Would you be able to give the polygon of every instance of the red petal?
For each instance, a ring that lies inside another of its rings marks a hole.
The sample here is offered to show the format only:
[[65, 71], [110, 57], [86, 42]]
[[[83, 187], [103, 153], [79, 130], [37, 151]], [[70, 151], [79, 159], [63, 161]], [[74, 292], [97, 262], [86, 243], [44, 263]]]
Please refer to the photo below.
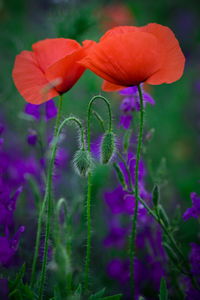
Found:
[[101, 37], [100, 42], [109, 37], [114, 36], [121, 34], [132, 32], [140, 31], [139, 30], [139, 28], [135, 26], [118, 26], [116, 27], [115, 27], [109, 30]]
[[75, 40], [61, 38], [58, 38], [54, 39], [46, 39], [42, 41], [35, 43], [32, 47], [39, 65], [45, 73], [46, 69], [59, 60], [63, 58], [67, 55], [81, 48], [80, 44], [75, 41]]
[[84, 68], [81, 64], [77, 63], [88, 54], [92, 48], [92, 47], [97, 43], [89, 40], [85, 40], [84, 42], [83, 40], [83, 47], [66, 56], [62, 59], [58, 61], [47, 69], [45, 74], [46, 74], [47, 79], [50, 81], [56, 80], [58, 78], [62, 79], [61, 80], [61, 84], [56, 85], [56, 89], [61, 93], [63, 93], [67, 91], [72, 88], [72, 87], [78, 80], [81, 76], [85, 70], [85, 66]]
[[35, 57], [34, 53], [28, 51], [24, 51], [16, 57], [14, 68], [12, 73], [14, 82], [18, 90], [27, 102], [38, 105], [58, 95], [58, 93], [55, 89], [51, 89], [47, 94], [43, 94], [43, 90], [46, 85], [48, 85], [48, 82], [44, 74], [39, 67]]
[[150, 84], [154, 84], [171, 83], [178, 80], [182, 76], [184, 69], [185, 62], [185, 58], [181, 50], [179, 43], [174, 34], [168, 27], [164, 26], [155, 23], [139, 28], [143, 32], [147, 32], [153, 34], [157, 38], [159, 42], [162, 47], [161, 51], [163, 56], [162, 60], [162, 64], [160, 70], [156, 72], [145, 81]]
[[73, 86], [78, 80], [81, 76], [85, 70], [85, 67], [84, 67], [76, 62], [80, 60], [80, 59], [84, 57], [84, 47], [80, 50], [76, 51], [62, 59], [58, 61], [47, 69], [45, 73], [46, 78], [50, 81], [53, 81], [57, 79], [61, 79], [61, 83], [56, 86], [56, 90], [60, 92], [60, 93], [64, 93], [73, 87]]
[[118, 91], [126, 88], [126, 86], [124, 86], [116, 85], [105, 80], [104, 81], [102, 85], [102, 90], [107, 92]]
[[144, 81], [160, 68], [160, 46], [156, 38], [152, 34], [141, 32], [129, 32], [122, 34], [112, 35], [108, 38], [103, 39], [100, 43], [93, 46], [90, 54], [81, 61], [82, 64], [104, 79], [117, 85], [128, 86], [136, 85]]

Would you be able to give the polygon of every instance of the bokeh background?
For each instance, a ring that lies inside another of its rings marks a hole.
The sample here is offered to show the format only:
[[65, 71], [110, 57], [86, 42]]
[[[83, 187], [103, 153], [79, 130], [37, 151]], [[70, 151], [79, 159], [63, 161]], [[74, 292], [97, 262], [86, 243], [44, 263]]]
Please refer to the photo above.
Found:
[[[5, 125], [3, 151], [8, 153], [14, 162], [21, 157], [37, 157], [38, 150], [27, 143], [27, 136], [30, 129], [41, 130], [41, 123], [34, 123], [25, 117], [24, 113], [25, 101], [18, 92], [12, 80], [12, 69], [14, 64], [15, 56], [23, 50], [31, 50], [32, 43], [47, 38], [63, 37], [75, 39], [80, 42], [86, 39], [92, 39], [97, 41], [106, 30], [117, 25], [133, 25], [140, 26], [153, 22], [168, 26], [172, 29], [179, 41], [186, 58], [186, 63], [184, 75], [179, 81], [169, 85], [151, 86], [145, 87], [155, 100], [155, 106], [147, 105], [145, 117], [145, 133], [152, 128], [156, 129], [154, 135], [148, 146], [144, 160], [147, 170], [146, 184], [147, 190], [151, 192], [159, 171], [163, 177], [160, 183], [161, 195], [161, 201], [172, 219], [179, 214], [178, 231], [178, 238], [186, 255], [189, 251], [189, 242], [198, 242], [198, 224], [194, 219], [185, 223], [181, 220], [181, 216], [187, 207], [191, 206], [190, 194], [193, 190], [200, 194], [200, 53], [200, 2], [193, 0], [188, 1], [172, 0], [97, 1], [55, 0], [0, 0], [0, 121]], [[93, 283], [96, 288], [106, 285], [112, 289], [118, 291], [118, 284], [106, 276], [106, 263], [115, 252], [115, 248], [105, 250], [102, 246], [102, 241], [106, 235], [107, 229], [103, 222], [106, 211], [103, 195], [106, 189], [111, 189], [117, 185], [116, 179], [113, 175], [112, 167], [102, 167], [97, 162], [93, 182], [93, 196], [92, 211], [94, 228], [92, 265], [93, 271]], [[57, 197], [64, 196], [69, 200], [70, 205], [80, 213], [73, 241], [74, 256], [79, 258], [75, 262], [75, 276], [78, 282], [78, 267], [82, 258], [80, 253], [85, 250], [84, 231], [80, 228], [85, 222], [85, 214], [80, 212], [84, 209], [83, 195], [86, 191], [86, 181], [77, 179], [70, 161], [77, 147], [77, 140], [74, 128], [67, 128], [65, 137], [61, 145], [67, 152], [65, 159], [61, 163], [61, 170], [59, 174], [59, 182], [56, 191]], [[86, 125], [86, 112], [88, 103], [92, 96], [99, 94], [105, 95], [111, 102], [115, 132], [118, 137], [119, 145], [123, 130], [119, 128], [120, 112], [119, 108], [122, 97], [115, 93], [106, 94], [101, 91], [101, 79], [87, 70], [77, 84], [64, 96], [63, 117], [71, 114], [79, 116]], [[15, 215], [15, 224], [24, 224], [26, 228], [21, 244], [19, 261], [22, 261], [22, 255], [25, 255], [29, 271], [31, 267], [31, 258], [27, 253], [34, 244], [33, 240], [27, 242], [30, 234], [35, 234], [36, 224], [35, 214], [30, 210], [31, 204], [27, 197], [30, 192], [26, 186], [18, 203]], [[92, 133], [93, 144], [98, 143], [99, 137], [102, 133], [99, 125], [93, 118]], [[106, 118], [106, 111], [98, 103], [95, 108]], [[9, 172], [16, 172], [15, 165], [11, 163]], [[50, 131], [53, 127], [53, 120], [46, 125]], [[56, 105], [59, 99], [55, 99]]]

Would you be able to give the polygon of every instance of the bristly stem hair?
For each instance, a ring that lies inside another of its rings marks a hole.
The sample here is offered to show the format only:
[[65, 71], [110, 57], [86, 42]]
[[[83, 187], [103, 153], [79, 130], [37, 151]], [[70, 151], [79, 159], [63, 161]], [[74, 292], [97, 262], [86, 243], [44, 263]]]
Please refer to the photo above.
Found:
[[[88, 291], [89, 268], [90, 261], [91, 243], [91, 176], [92, 178], [91, 170], [89, 170], [88, 177], [88, 182], [87, 201], [86, 205], [87, 221], [87, 244], [86, 255], [85, 272], [85, 276], [84, 283], [85, 293], [89, 292]], [[92, 111], [92, 105], [95, 100], [99, 99], [104, 101], [107, 106], [108, 110], [109, 118], [108, 131], [110, 132], [112, 129], [112, 117], [110, 104], [108, 100], [104, 97], [100, 95], [97, 95], [92, 98], [89, 103], [88, 108], [88, 114], [87, 135], [87, 140], [88, 152], [91, 153], [91, 144], [90, 137], [91, 139], [90, 130], [90, 122]]]
[[137, 218], [138, 209], [139, 195], [138, 178], [139, 170], [139, 166], [140, 156], [142, 145], [143, 128], [144, 118], [144, 111], [143, 98], [141, 89], [140, 85], [137, 85], [140, 99], [140, 122], [139, 133], [137, 149], [136, 157], [135, 174], [135, 203], [134, 214], [132, 222], [132, 230], [130, 240], [130, 268], [131, 278], [130, 282], [131, 286], [131, 300], [134, 300], [135, 296], [134, 275], [134, 265], [135, 245], [136, 228]]
[[[52, 182], [53, 170], [55, 159], [57, 148], [57, 141], [53, 146], [51, 158], [48, 170], [45, 194], [42, 207], [40, 217], [39, 215], [38, 230], [36, 242], [37, 253], [35, 261], [35, 265], [37, 259], [39, 246], [41, 230], [42, 221], [45, 210], [46, 204], [47, 202], [47, 220], [45, 234], [45, 242], [43, 260], [42, 267], [42, 271], [40, 284], [39, 291], [39, 300], [43, 299], [44, 281], [45, 283], [46, 267], [47, 262], [48, 246], [50, 230], [51, 209], [52, 207], [51, 198]], [[61, 94], [59, 97], [59, 105], [54, 134], [54, 140], [57, 136], [60, 121], [62, 106], [62, 101], [63, 99]], [[32, 286], [33, 284], [34, 277], [32, 280]]]

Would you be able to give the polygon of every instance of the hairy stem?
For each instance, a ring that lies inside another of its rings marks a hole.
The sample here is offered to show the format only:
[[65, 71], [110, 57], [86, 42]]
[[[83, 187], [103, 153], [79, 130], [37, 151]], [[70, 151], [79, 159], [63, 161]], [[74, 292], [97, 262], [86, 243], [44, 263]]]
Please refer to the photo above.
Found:
[[139, 163], [141, 150], [142, 144], [143, 127], [144, 113], [143, 100], [141, 88], [138, 84], [138, 90], [140, 98], [140, 120], [139, 137], [138, 141], [136, 157], [135, 174], [135, 205], [134, 214], [132, 222], [132, 231], [130, 241], [130, 263], [131, 283], [130, 281], [131, 287], [131, 299], [134, 300], [135, 296], [134, 297], [135, 292], [134, 281], [134, 263], [135, 245], [136, 226], [137, 220], [138, 204], [139, 198], [138, 179]]
[[[90, 261], [91, 245], [91, 179], [92, 175], [90, 170], [88, 174], [88, 182], [87, 201], [86, 205], [87, 217], [87, 242], [86, 257], [85, 272], [85, 276], [84, 283], [85, 293], [89, 292], [88, 291], [89, 268]], [[87, 134], [88, 150], [89, 154], [91, 151], [91, 144], [90, 137], [91, 139], [90, 130], [90, 122], [92, 111], [92, 104], [93, 104], [95, 100], [99, 99], [104, 101], [107, 106], [109, 115], [109, 123], [108, 130], [111, 131], [112, 127], [112, 117], [110, 104], [108, 100], [104, 97], [100, 95], [97, 95], [92, 98], [89, 103], [88, 108], [88, 115]], [[96, 114], [96, 117], [100, 120], [97, 116]]]
[[[52, 179], [54, 163], [57, 149], [57, 141], [53, 146], [51, 158], [48, 171], [47, 178], [46, 189], [43, 204], [41, 211], [42, 211], [42, 214], [40, 222], [40, 231], [37, 235], [38, 237], [37, 243], [38, 241], [38, 247], [37, 251], [38, 253], [41, 230], [41, 225], [46, 204], [47, 201], [47, 219], [45, 235], [45, 240], [44, 253], [42, 267], [42, 271], [40, 284], [39, 291], [39, 300], [43, 299], [44, 281], [45, 283], [46, 267], [47, 262], [48, 246], [50, 229], [51, 209], [52, 206], [51, 201], [52, 180]], [[60, 121], [61, 112], [62, 108], [62, 95], [60, 95], [59, 100], [59, 107], [57, 116], [55, 129], [54, 134], [54, 140], [56, 136], [57, 137], [59, 123]]]

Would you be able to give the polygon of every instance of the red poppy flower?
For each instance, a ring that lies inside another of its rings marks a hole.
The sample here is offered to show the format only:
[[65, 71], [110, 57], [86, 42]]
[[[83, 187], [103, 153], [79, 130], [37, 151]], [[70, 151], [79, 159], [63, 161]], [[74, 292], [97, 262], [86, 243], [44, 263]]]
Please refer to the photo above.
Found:
[[100, 13], [100, 19], [101, 23], [100, 24], [103, 30], [107, 30], [116, 26], [121, 26], [125, 25], [134, 24], [135, 22], [135, 20], [133, 14], [130, 10], [125, 4], [119, 3], [113, 3], [115, 4], [110, 4], [105, 6], [101, 8]]
[[113, 91], [122, 89], [129, 86], [137, 85], [142, 82], [154, 85], [165, 83], [171, 83], [178, 80], [183, 74], [185, 59], [178, 42], [172, 31], [167, 27], [153, 23], [143, 27], [129, 26], [122, 26], [116, 27], [106, 32], [104, 36], [101, 38], [99, 43], [95, 44], [88, 55], [80, 61], [81, 64], [89, 69], [105, 80], [102, 89], [106, 91]]
[[55, 39], [47, 39], [36, 43], [32, 46], [33, 52], [29, 51], [23, 51], [18, 55], [16, 57], [14, 68], [12, 73], [14, 82], [18, 90], [27, 102], [38, 105], [60, 94], [67, 92], [77, 81], [81, 76], [85, 70], [85, 67], [77, 63], [82, 58], [88, 53], [90, 46], [94, 43], [91, 41], [84, 41], [82, 46], [74, 40], [61, 38], [57, 38]]

